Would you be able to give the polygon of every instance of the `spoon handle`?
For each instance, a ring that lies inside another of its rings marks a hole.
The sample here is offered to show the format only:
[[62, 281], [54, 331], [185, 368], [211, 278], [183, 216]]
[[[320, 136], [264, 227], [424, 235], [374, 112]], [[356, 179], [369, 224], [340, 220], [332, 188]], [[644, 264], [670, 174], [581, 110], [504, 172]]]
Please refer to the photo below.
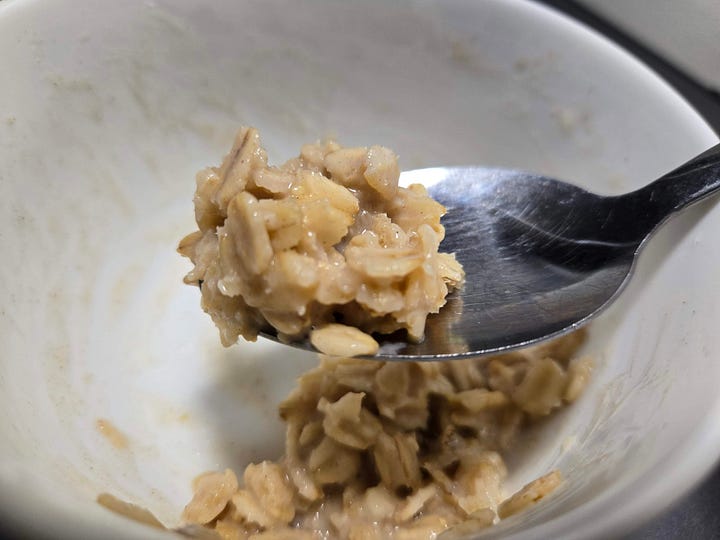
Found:
[[636, 191], [620, 197], [636, 221], [635, 225], [644, 236], [649, 233], [672, 214], [720, 191], [720, 143], [655, 181]]

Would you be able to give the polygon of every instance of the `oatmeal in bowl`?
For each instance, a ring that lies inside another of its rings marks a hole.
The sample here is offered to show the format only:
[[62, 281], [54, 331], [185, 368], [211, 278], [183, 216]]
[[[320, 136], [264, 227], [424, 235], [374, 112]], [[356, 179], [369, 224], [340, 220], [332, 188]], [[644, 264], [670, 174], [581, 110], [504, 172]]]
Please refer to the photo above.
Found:
[[587, 382], [592, 368], [592, 360], [577, 354], [586, 337], [583, 330], [543, 345], [490, 358], [433, 362], [384, 362], [362, 359], [322, 358], [318, 367], [301, 376], [289, 397], [280, 406], [280, 414], [286, 425], [285, 453], [280, 460], [248, 464], [243, 473], [228, 470], [207, 473], [194, 480], [194, 496], [183, 512], [183, 520], [215, 531], [223, 539], [328, 539], [379, 540], [384, 539], [427, 540], [481, 530], [542, 500], [560, 486], [563, 477], [558, 470], [549, 471], [514, 494], [505, 493], [503, 482], [508, 472], [503, 457], [517, 443], [523, 429], [577, 400]]

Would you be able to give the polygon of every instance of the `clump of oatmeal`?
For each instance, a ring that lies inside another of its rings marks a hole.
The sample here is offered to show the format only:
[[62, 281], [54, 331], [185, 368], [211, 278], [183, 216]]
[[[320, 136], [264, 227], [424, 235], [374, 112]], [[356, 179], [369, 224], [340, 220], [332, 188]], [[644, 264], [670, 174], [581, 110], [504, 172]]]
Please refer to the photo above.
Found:
[[558, 470], [535, 480], [508, 498], [501, 487], [507, 472], [503, 457], [524, 426], [548, 415], [577, 399], [587, 382], [592, 366], [590, 359], [575, 355], [586, 335], [580, 331], [546, 344], [485, 359], [418, 363], [322, 358], [319, 366], [301, 377], [296, 388], [279, 409], [287, 428], [285, 455], [279, 462], [265, 461], [247, 466], [240, 480], [232, 470], [208, 473], [195, 480], [193, 500], [184, 509], [184, 521], [213, 530], [222, 539], [273, 540], [347, 538], [358, 540], [403, 539], [431, 539], [444, 532], [474, 531], [519, 512], [551, 493], [562, 482]]
[[427, 315], [440, 310], [450, 289], [460, 285], [465, 275], [455, 256], [437, 251], [445, 233], [440, 220], [446, 209], [429, 197], [423, 186], [398, 187], [399, 171], [397, 156], [385, 147], [344, 148], [332, 141], [303, 146], [299, 156], [278, 167], [269, 166], [256, 129], [242, 128], [222, 165], [199, 172], [194, 203], [198, 230], [185, 237], [177, 249], [195, 265], [184, 282], [201, 286], [202, 306], [219, 328], [222, 342], [226, 347], [236, 342], [239, 336], [253, 342], [261, 331], [274, 329], [281, 340], [289, 342], [311, 337], [311, 343], [323, 353], [342, 356], [373, 355], [379, 346], [369, 334], [375, 332], [387, 334], [404, 328], [412, 340], [422, 340]]

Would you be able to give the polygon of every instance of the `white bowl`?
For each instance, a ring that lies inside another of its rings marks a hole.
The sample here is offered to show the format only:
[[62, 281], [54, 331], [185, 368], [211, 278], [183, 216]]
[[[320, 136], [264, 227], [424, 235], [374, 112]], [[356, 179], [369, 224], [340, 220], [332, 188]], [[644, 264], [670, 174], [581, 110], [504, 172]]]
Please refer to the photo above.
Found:
[[[0, 510], [4, 522], [59, 538], [166, 538], [108, 512], [93, 502], [100, 491], [146, 506], [172, 526], [191, 493], [190, 480], [201, 471], [279, 455], [284, 432], [274, 410], [298, 374], [315, 363], [313, 356], [262, 343], [223, 349], [210, 319], [200, 311], [197, 291], [180, 283], [188, 264], [173, 251], [178, 239], [193, 227], [191, 202], [195, 170], [220, 160], [240, 123], [259, 127], [274, 161], [293, 155], [302, 143], [333, 134], [346, 144], [384, 144], [398, 150], [403, 168], [451, 164], [482, 164], [524, 168], [572, 180], [598, 192], [617, 193], [638, 187], [713, 144], [717, 139], [699, 116], [658, 77], [626, 53], [584, 27], [544, 7], [523, 1], [241, 1], [156, 0], [148, 2], [7, 0], [0, 4], [0, 248], [1, 344], [0, 389]], [[565, 488], [554, 498], [486, 533], [487, 538], [607, 538], [641, 524], [687, 492], [709, 470], [720, 454], [720, 335], [717, 331], [720, 245], [712, 236], [720, 226], [720, 209], [706, 203], [681, 215], [659, 233], [642, 257], [634, 280], [619, 302], [594, 325], [590, 346], [598, 367], [587, 395], [537, 433], [525, 454], [514, 456], [510, 489], [556, 466], [567, 476]], [[127, 436], [127, 448], [117, 448], [95, 427], [98, 419], [106, 419]]]

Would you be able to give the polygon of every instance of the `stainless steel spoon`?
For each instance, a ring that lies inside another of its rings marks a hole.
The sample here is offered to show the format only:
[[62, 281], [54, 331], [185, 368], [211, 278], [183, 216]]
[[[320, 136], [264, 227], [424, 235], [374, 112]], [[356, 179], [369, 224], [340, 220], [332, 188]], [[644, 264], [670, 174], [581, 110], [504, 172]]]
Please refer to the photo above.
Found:
[[[645, 187], [621, 196], [599, 196], [567, 183], [530, 173], [479, 167], [449, 167], [415, 170], [402, 173], [401, 184], [423, 183], [433, 197], [448, 208], [445, 218], [446, 236], [441, 246], [443, 251], [456, 253], [466, 272], [465, 287], [451, 295], [439, 314], [428, 317], [425, 340], [417, 345], [392, 336], [383, 342], [376, 358], [384, 360], [437, 360], [496, 353], [528, 345], [575, 330], [603, 311], [618, 295], [628, 281], [638, 255], [655, 230], [676, 212], [720, 190], [720, 144]], [[306, 342], [292, 345], [311, 348]]]

